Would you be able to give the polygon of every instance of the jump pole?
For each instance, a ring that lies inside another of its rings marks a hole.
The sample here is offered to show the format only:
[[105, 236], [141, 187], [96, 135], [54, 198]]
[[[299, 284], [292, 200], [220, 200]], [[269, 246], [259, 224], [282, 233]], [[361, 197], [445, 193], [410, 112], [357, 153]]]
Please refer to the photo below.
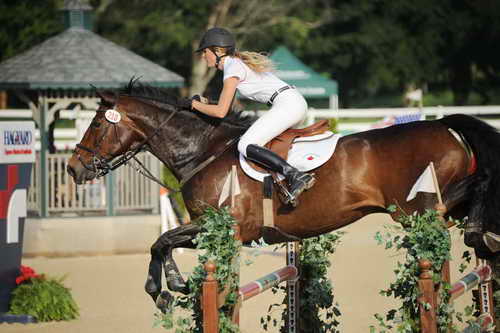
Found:
[[[299, 271], [297, 266], [292, 265], [288, 265], [253, 281], [239, 288], [239, 304], [264, 292], [269, 289], [278, 285], [283, 282], [287, 281], [287, 296], [288, 316], [286, 326], [287, 332], [292, 333], [298, 332], [298, 288], [295, 288], [299, 278]], [[205, 264], [207, 276], [203, 284], [202, 299], [204, 333], [218, 333], [218, 309], [224, 305], [224, 294], [218, 292], [218, 284], [215, 278], [216, 265], [210, 261]], [[286, 244], [295, 250], [296, 245], [294, 242]], [[235, 317], [235, 313], [239, 313], [239, 305], [233, 314], [233, 321]], [[287, 250], [287, 256], [296, 255]]]
[[[239, 309], [243, 301], [258, 295], [282, 282], [287, 281], [287, 300], [288, 316], [286, 326], [286, 331], [290, 333], [294, 333], [298, 332], [299, 306], [298, 295], [299, 297], [299, 274], [298, 265], [300, 246], [299, 242], [288, 242], [286, 248], [287, 266], [270, 273], [239, 288], [239, 298], [233, 314], [233, 322], [239, 324]], [[223, 293], [219, 294], [218, 289], [218, 284], [215, 278], [216, 265], [212, 262], [206, 262], [205, 267], [207, 275], [202, 287], [203, 328], [205, 333], [218, 333], [218, 318], [219, 316], [218, 309], [224, 305], [224, 297]], [[235, 184], [237, 183], [236, 168], [234, 165], [231, 171], [231, 210], [234, 214], [235, 194]], [[264, 216], [273, 218], [272, 209], [272, 202], [266, 201], [267, 197], [264, 201]], [[235, 237], [239, 240], [239, 226], [236, 226]], [[269, 220], [265, 223], [268, 224]]]
[[[481, 307], [481, 314], [478, 319], [479, 323], [482, 328], [486, 328], [491, 323], [493, 323], [494, 313], [491, 282], [491, 276], [492, 270], [490, 266], [484, 264], [477, 267], [471, 272], [464, 276], [452, 285], [450, 289], [450, 301], [453, 301], [475, 287], [479, 287], [479, 295]], [[437, 293], [432, 280], [431, 268], [432, 264], [427, 260], [421, 260], [419, 264], [421, 272], [418, 283], [422, 294], [419, 299], [420, 315], [422, 333], [433, 333], [437, 332], [437, 320], [435, 311], [437, 307]], [[425, 302], [430, 304], [430, 309], [426, 310], [424, 306]]]

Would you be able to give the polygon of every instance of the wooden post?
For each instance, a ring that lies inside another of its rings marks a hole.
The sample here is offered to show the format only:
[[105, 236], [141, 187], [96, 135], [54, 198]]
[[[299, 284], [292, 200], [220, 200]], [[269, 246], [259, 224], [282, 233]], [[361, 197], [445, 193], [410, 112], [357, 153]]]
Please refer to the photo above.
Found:
[[216, 268], [215, 264], [211, 262], [207, 262], [205, 265], [205, 269], [207, 273], [206, 279], [203, 283], [202, 305], [203, 313], [203, 325], [204, 333], [219, 333], [219, 327], [218, 323], [219, 315], [217, 303], [218, 285], [216, 280], [214, 276]]
[[[430, 271], [432, 264], [427, 260], [421, 260], [419, 263], [419, 267], [421, 272], [419, 278], [418, 284], [420, 289], [421, 295], [418, 300], [419, 304], [421, 327], [421, 333], [437, 333], [437, 320], [435, 311], [436, 307], [434, 285], [432, 278], [432, 275]], [[429, 310], [425, 309], [425, 304], [429, 304], [430, 306]]]
[[[446, 283], [451, 283], [450, 264], [449, 260], [448, 260], [443, 263], [442, 271], [441, 272], [443, 281], [448, 282]], [[447, 228], [446, 223], [444, 216], [445, 215], [447, 211], [447, 207], [443, 204], [442, 201], [435, 205], [435, 209], [437, 212], [439, 216], [439, 218]], [[439, 190], [439, 187], [437, 187], [437, 190]], [[439, 196], [438, 199], [440, 198]]]

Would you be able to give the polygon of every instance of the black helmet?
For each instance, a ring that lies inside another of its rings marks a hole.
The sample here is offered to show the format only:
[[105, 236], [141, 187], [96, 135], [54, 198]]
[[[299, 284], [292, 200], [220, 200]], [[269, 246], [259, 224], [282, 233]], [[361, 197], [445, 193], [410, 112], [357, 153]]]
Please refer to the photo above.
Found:
[[223, 28], [214, 27], [206, 31], [201, 40], [198, 48], [195, 52], [199, 52], [206, 48], [211, 47], [219, 47], [228, 48], [228, 53], [234, 51], [236, 43], [234, 38], [232, 34], [227, 30]]

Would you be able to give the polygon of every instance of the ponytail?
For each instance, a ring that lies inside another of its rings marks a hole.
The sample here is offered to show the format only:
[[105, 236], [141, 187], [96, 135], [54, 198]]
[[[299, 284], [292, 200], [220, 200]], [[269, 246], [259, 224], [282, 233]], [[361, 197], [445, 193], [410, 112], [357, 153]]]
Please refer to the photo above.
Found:
[[246, 51], [240, 52], [236, 50], [234, 56], [240, 58], [249, 68], [258, 73], [274, 71], [275, 70], [275, 66], [271, 59], [266, 55], [262, 53]]

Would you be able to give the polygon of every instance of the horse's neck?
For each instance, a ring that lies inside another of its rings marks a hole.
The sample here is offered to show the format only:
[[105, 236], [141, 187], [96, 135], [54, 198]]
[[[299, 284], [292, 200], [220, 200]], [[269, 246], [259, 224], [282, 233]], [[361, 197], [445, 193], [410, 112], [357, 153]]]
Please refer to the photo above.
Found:
[[[240, 128], [232, 127], [226, 124], [221, 124], [215, 128], [211, 125], [196, 117], [188, 122], [179, 118], [187, 116], [180, 114], [173, 117], [158, 133], [155, 137], [151, 139], [150, 148], [151, 153], [157, 157], [161, 162], [167, 166], [178, 179], [183, 179], [202, 163], [206, 160], [222, 151], [226, 148], [226, 144], [233, 139], [238, 137], [244, 130]], [[160, 125], [156, 123], [156, 128]], [[189, 125], [189, 129], [185, 128]]]

